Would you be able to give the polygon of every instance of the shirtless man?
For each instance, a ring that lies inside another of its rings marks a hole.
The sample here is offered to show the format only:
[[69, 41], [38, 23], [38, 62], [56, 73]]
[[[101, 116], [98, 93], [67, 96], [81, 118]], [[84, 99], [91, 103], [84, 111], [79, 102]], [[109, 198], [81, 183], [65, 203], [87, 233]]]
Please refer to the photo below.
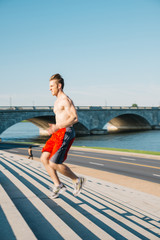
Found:
[[74, 189], [73, 193], [76, 197], [79, 194], [85, 181], [84, 177], [79, 177], [74, 174], [68, 166], [63, 163], [67, 157], [67, 154], [75, 138], [75, 132], [72, 124], [78, 123], [78, 118], [76, 110], [74, 105], [72, 101], [63, 91], [64, 81], [60, 74], [56, 74], [51, 76], [50, 81], [50, 90], [53, 96], [56, 96], [57, 98], [54, 105], [54, 109], [56, 124], [49, 124], [48, 133], [52, 135], [45, 145], [42, 150], [41, 160], [44, 165], [54, 184], [54, 187], [52, 191], [51, 198], [57, 198], [60, 194], [66, 190], [66, 186], [62, 183], [61, 183], [59, 178], [57, 174], [57, 171], [66, 176], [72, 179], [74, 185]]

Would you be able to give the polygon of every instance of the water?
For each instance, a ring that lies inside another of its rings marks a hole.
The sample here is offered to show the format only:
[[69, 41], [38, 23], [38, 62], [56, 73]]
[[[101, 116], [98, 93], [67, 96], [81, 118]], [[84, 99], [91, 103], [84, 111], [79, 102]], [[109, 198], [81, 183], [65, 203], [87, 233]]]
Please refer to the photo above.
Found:
[[[151, 131], [146, 131], [138, 132], [110, 134], [104, 135], [95, 136], [77, 137], [73, 144], [73, 145], [78, 146], [101, 147], [117, 148], [130, 149], [142, 150], [153, 151], [160, 151], [160, 130], [149, 130]], [[8, 129], [0, 135], [0, 138], [4, 141], [30, 142], [34, 142], [45, 143], [45, 141], [49, 138], [39, 136], [39, 128], [32, 124], [33, 123], [26, 122], [23, 122], [16, 124]]]

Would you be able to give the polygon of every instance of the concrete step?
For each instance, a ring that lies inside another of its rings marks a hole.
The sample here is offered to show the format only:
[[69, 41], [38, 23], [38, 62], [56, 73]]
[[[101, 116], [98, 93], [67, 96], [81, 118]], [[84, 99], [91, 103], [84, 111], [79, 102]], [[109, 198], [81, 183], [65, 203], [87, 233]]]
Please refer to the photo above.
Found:
[[[20, 209], [19, 205], [23, 205], [23, 207], [27, 207], [29, 211], [27, 214], [35, 214], [37, 221], [33, 224], [37, 224], [37, 228], [40, 223], [39, 221], [41, 221], [41, 224], [43, 228], [43, 222], [49, 222], [47, 223], [53, 227], [56, 230], [51, 233], [55, 235], [57, 231], [58, 232], [57, 237], [58, 235], [62, 236], [62, 238], [66, 239], [70, 239], [70, 236], [73, 236], [75, 240], [76, 239], [81, 239], [75, 232], [56, 215], [40, 198], [36, 196], [36, 194], [27, 187], [16, 177], [7, 169], [3, 169], [1, 172], [4, 176], [6, 181], [7, 178], [8, 180], [8, 186], [11, 191], [13, 190], [11, 189], [13, 184], [16, 186], [17, 191], [13, 192], [11, 197], [12, 201], [14, 200], [16, 206]], [[21, 179], [24, 176], [22, 176], [20, 171], [17, 172]], [[7, 162], [6, 164], [9, 168], [12, 165]], [[45, 239], [52, 239], [51, 235], [47, 238], [47, 234]], [[13, 181], [10, 185], [9, 180]], [[12, 167], [13, 170], [15, 170], [15, 167]], [[10, 226], [14, 229], [13, 225]], [[38, 217], [38, 216], [41, 217], [41, 220]]]
[[[4, 187], [0, 186], [0, 197], [1, 209], [6, 217], [10, 226], [12, 226], [13, 236], [15, 236], [17, 240], [18, 239], [24, 240], [33, 239], [33, 240], [37, 238], [35, 236], [29, 227], [26, 223], [24, 219], [6, 192], [3, 188]], [[5, 234], [7, 238], [8, 232], [8, 231], [6, 227], [4, 225]], [[10, 239], [9, 235], [8, 238], [9, 239]], [[3, 226], [2, 222], [1, 223]], [[2, 238], [2, 235], [1, 236]]]
[[[53, 200], [48, 197], [50, 193], [49, 187], [53, 186], [52, 182], [41, 163], [36, 161], [30, 160], [20, 156], [2, 151], [0, 151], [0, 180], [1, 184], [0, 193], [1, 211], [0, 218], [2, 218], [3, 222], [0, 228], [1, 236], [1, 240], [6, 239], [6, 233], [3, 229], [8, 229], [9, 239], [76, 239], [153, 239], [159, 239], [160, 233], [160, 219], [158, 213], [158, 205], [160, 198], [147, 194], [148, 200], [147, 203], [146, 194], [101, 180], [89, 177], [87, 177], [87, 182], [82, 192], [78, 197], [74, 197], [72, 193], [73, 189], [72, 182], [66, 177], [59, 175], [62, 182], [64, 182], [67, 188], [66, 192], [58, 198]], [[139, 198], [137, 205], [134, 200]], [[144, 205], [144, 198], [146, 202]], [[156, 203], [157, 205], [153, 207]]]

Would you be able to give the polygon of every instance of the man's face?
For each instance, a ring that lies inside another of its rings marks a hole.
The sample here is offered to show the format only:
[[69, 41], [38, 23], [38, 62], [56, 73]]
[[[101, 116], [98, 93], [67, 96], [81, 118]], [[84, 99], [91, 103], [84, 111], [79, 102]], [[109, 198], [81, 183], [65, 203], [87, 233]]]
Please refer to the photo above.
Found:
[[53, 96], [57, 96], [58, 92], [59, 88], [58, 90], [58, 84], [56, 80], [51, 80], [50, 83], [50, 90]]

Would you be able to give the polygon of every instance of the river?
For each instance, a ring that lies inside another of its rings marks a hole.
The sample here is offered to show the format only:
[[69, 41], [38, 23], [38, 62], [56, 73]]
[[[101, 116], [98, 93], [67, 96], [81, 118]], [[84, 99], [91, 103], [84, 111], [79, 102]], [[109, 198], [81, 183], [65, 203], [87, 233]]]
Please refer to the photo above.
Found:
[[[160, 130], [150, 130], [146, 131], [137, 132], [123, 133], [114, 133], [105, 135], [101, 135], [95, 136], [96, 135], [81, 137], [77, 137], [74, 142], [73, 145], [78, 146], [101, 147], [115, 148], [130, 149], [140, 150], [153, 151], [160, 151]], [[0, 137], [3, 141], [8, 142], [6, 141], [23, 142], [36, 142], [44, 144], [47, 139], [48, 138], [39, 136], [39, 128], [37, 127], [33, 124], [29, 122], [22, 122], [14, 125], [1, 134]]]

